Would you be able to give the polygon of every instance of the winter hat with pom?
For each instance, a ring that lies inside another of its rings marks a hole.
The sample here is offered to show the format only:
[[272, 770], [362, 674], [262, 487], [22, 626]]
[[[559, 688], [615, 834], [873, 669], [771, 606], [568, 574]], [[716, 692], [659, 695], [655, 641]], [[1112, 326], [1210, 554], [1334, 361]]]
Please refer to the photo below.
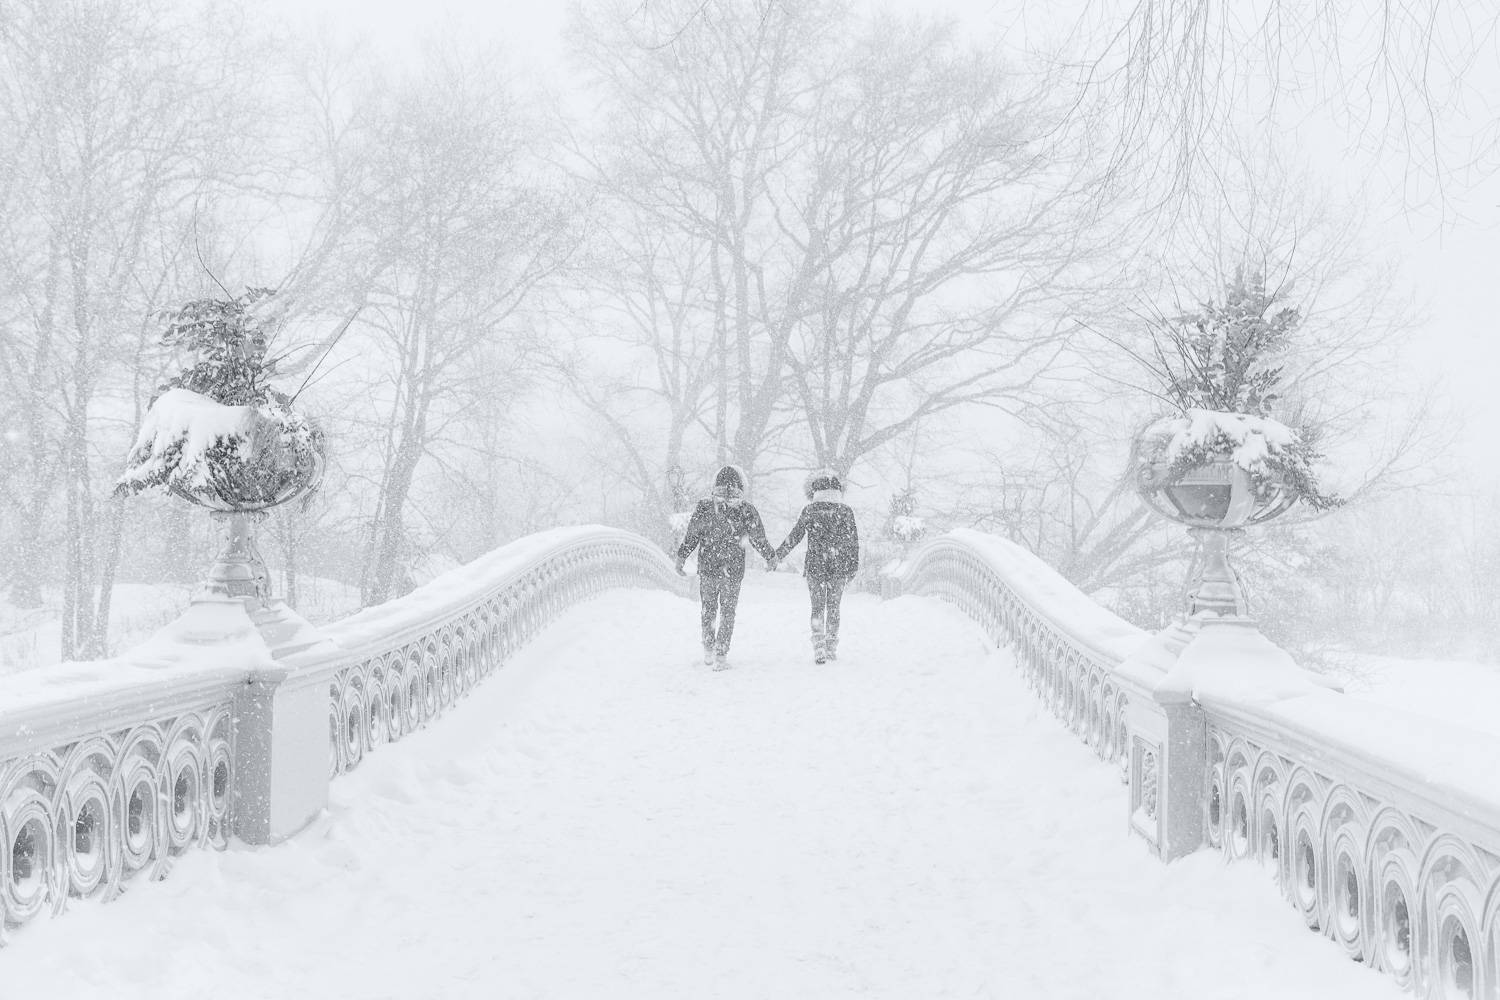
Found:
[[804, 493], [809, 500], [813, 500], [817, 493], [827, 491], [843, 492], [842, 478], [834, 471], [827, 469], [823, 469], [810, 474], [804, 484]]

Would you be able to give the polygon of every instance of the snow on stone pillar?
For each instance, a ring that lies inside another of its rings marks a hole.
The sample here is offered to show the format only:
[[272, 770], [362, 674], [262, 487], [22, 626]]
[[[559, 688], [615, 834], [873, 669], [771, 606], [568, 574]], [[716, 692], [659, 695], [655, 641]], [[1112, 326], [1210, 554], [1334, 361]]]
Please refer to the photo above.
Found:
[[274, 844], [296, 833], [327, 806], [329, 783], [328, 685], [325, 677], [281, 669], [256, 672], [238, 697], [236, 706], [235, 787], [234, 825], [236, 835], [250, 844]]
[[1131, 690], [1126, 713], [1129, 797], [1129, 826], [1132, 832], [1144, 838], [1163, 862], [1197, 851], [1205, 842], [1207, 797], [1209, 782], [1206, 720], [1191, 691], [1173, 682], [1171, 673], [1184, 649], [1190, 644], [1202, 624], [1193, 619], [1167, 629], [1153, 637], [1121, 664], [1118, 676]]
[[278, 659], [261, 624], [248, 611], [245, 597], [202, 595], [179, 617], [131, 652], [132, 661], [167, 668], [181, 664], [208, 665], [245, 678], [236, 693], [233, 713], [232, 817], [234, 834], [251, 844], [274, 843], [293, 834], [327, 806], [329, 779], [329, 691], [327, 674], [314, 666], [325, 651], [320, 648], [298, 657]]

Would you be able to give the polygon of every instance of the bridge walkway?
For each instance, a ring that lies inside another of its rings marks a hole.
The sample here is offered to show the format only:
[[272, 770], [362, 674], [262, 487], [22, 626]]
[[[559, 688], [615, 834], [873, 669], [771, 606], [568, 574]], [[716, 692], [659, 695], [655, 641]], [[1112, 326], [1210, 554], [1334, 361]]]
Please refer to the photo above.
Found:
[[747, 579], [731, 671], [713, 674], [697, 663], [696, 605], [655, 591], [610, 591], [567, 612], [503, 670], [431, 728], [370, 755], [355, 773], [334, 782], [332, 807], [301, 835], [275, 848], [190, 852], [166, 882], [133, 885], [119, 901], [76, 903], [64, 919], [35, 921], [0, 954], [0, 996], [187, 998], [643, 998], [1095, 998], [1377, 998], [1402, 996], [1394, 985], [1304, 929], [1254, 865], [1227, 866], [1207, 854], [1162, 867], [1126, 832], [1121, 778], [1041, 709], [1012, 666], [956, 609], [932, 599], [847, 597], [842, 659], [820, 668], [811, 663], [801, 580], [757, 574]]

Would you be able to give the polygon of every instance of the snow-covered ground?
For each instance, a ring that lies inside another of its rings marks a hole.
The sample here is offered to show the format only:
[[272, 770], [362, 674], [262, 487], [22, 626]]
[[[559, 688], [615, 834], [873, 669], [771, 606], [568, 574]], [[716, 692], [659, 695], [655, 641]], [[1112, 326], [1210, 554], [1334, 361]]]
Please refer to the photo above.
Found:
[[[50, 590], [44, 596], [44, 604], [38, 608], [20, 609], [0, 599], [0, 675], [57, 663], [60, 659], [60, 636], [61, 598]], [[116, 584], [111, 597], [110, 642], [118, 650], [137, 644], [179, 615], [187, 604], [193, 588], [187, 585], [167, 584], [126, 584]]]
[[1473, 661], [1414, 659], [1362, 655], [1351, 658], [1343, 677], [1346, 694], [1422, 714], [1443, 721], [1500, 736], [1500, 665]]
[[[55, 591], [47, 591], [41, 608], [19, 609], [0, 598], [0, 675], [57, 664], [60, 660], [60, 636], [61, 598]], [[146, 640], [161, 627], [182, 615], [197, 585], [118, 583], [112, 591], [109, 642], [113, 650], [120, 653]], [[358, 609], [360, 597], [358, 588], [320, 577], [298, 575], [298, 611], [316, 624], [342, 617]], [[282, 586], [279, 575], [274, 585]]]
[[819, 668], [810, 661], [800, 580], [755, 574], [747, 582], [731, 672], [714, 674], [697, 663], [696, 605], [658, 592], [611, 592], [571, 611], [434, 727], [376, 753], [335, 785], [330, 810], [283, 846], [189, 854], [166, 882], [134, 885], [118, 902], [76, 904], [63, 919], [28, 925], [0, 955], [3, 995], [84, 998], [693, 998], [1215, 998], [1397, 998], [1397, 988], [1304, 927], [1263, 870], [1203, 854], [1163, 867], [1127, 831], [1120, 777], [1040, 709], [1004, 653], [992, 652], [960, 612], [932, 599], [847, 597], [841, 661]]

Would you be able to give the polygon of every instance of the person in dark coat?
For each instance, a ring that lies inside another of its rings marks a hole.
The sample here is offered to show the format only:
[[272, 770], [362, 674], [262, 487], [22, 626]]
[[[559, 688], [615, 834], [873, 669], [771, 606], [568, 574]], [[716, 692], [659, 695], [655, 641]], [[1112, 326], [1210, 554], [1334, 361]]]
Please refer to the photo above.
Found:
[[843, 502], [842, 478], [834, 472], [826, 471], [810, 475], [804, 490], [811, 502], [804, 507], [795, 526], [776, 552], [774, 561], [779, 562], [806, 537], [807, 547], [804, 569], [811, 601], [811, 629], [815, 660], [819, 664], [836, 658], [842, 593], [859, 566], [859, 544], [857, 526], [852, 508]]
[[700, 595], [702, 606], [701, 625], [705, 664], [712, 664], [717, 669], [725, 669], [734, 627], [737, 604], [746, 564], [745, 544], [752, 544], [770, 565], [775, 554], [766, 537], [759, 513], [745, 498], [748, 483], [742, 468], [731, 465], [718, 470], [710, 496], [697, 503], [677, 553], [676, 570], [683, 575], [686, 558], [696, 549]]

